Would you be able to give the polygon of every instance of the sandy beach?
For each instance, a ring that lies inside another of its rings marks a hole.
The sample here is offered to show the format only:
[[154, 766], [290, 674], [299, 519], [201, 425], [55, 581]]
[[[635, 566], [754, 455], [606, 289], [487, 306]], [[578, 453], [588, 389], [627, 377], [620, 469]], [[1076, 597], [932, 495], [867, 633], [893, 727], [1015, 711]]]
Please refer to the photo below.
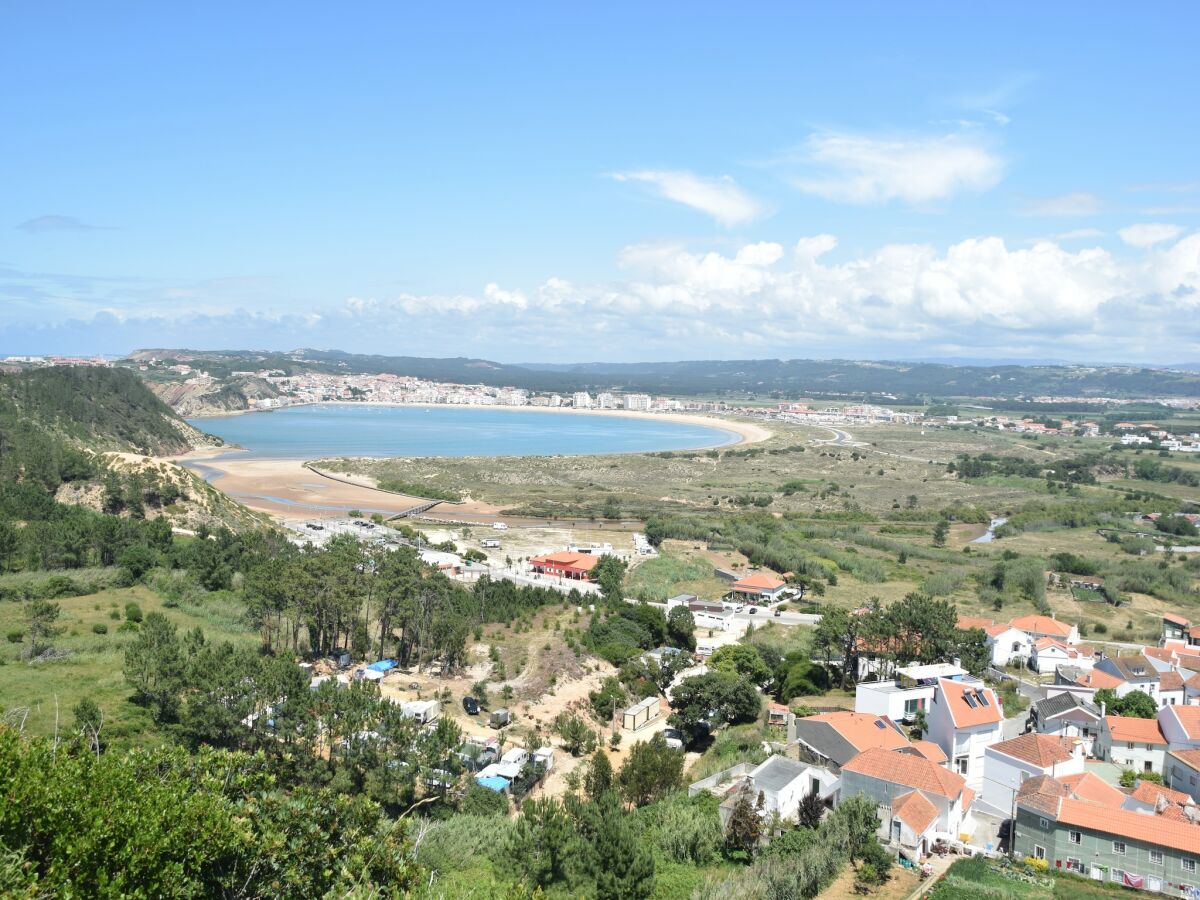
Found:
[[[304, 460], [251, 457], [232, 449], [212, 446], [169, 459], [201, 473], [212, 485], [251, 509], [284, 521], [344, 517], [348, 509], [357, 509], [368, 515], [377, 511], [387, 516], [398, 514], [426, 502], [423, 498], [399, 495], [375, 489], [369, 479], [339, 474], [327, 477], [307, 467]], [[649, 418], [718, 428], [736, 435], [739, 443], [759, 442], [772, 436], [770, 430], [756, 424], [699, 414], [675, 413], [644, 413], [620, 410], [584, 410], [519, 407], [486, 407], [492, 409], [555, 414]], [[487, 524], [496, 519], [500, 508], [478, 501], [436, 507], [432, 514]], [[406, 404], [361, 404], [366, 405], [410, 405]]]

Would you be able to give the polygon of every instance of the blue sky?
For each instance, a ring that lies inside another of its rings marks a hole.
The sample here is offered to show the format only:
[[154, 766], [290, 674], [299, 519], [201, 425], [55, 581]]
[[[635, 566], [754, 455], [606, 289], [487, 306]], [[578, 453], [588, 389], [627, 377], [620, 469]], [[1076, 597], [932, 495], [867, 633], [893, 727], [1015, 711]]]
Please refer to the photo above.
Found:
[[399, 4], [8, 4], [0, 37], [0, 317], [0, 353], [120, 353], [139, 346], [319, 348], [415, 355], [477, 355], [511, 362], [756, 357], [1015, 357], [1168, 363], [1200, 360], [1200, 113], [1195, 98], [1200, 7], [1187, 3], [1019, 5], [990, 15], [969, 4], [762, 5], [650, 4], [441, 5], [437, 10]]

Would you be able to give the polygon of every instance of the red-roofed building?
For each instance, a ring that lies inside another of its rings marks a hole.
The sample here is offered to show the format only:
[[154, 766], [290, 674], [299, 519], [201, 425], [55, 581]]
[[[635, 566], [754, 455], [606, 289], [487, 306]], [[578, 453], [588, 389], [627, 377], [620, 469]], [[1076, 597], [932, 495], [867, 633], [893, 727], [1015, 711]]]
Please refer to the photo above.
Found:
[[1186, 617], [1170, 612], [1162, 614], [1162, 638], [1164, 642], [1168, 640], [1186, 640], [1187, 633], [1193, 625]]
[[590, 579], [590, 573], [600, 560], [602, 556], [568, 551], [562, 551], [531, 558], [528, 562], [535, 572], [552, 576], [585, 581]]
[[1038, 733], [1026, 733], [1012, 739], [993, 744], [985, 749], [983, 786], [980, 801], [994, 813], [1006, 817], [1010, 814], [1014, 795], [1026, 779], [1041, 775], [1057, 776], [1083, 774], [1085, 763], [1082, 741]]
[[952, 770], [963, 776], [969, 786], [976, 790], [982, 789], [984, 752], [986, 747], [1000, 740], [1003, 709], [995, 692], [981, 683], [939, 679], [932, 701], [926, 714], [926, 736], [940, 747], [950, 760]]
[[1161, 729], [1157, 720], [1108, 715], [1102, 722], [1100, 732], [1094, 744], [1094, 753], [1100, 758], [1121, 766], [1140, 772], [1162, 772], [1168, 742]]
[[1118, 788], [1108, 783], [1092, 772], [1085, 772], [1081, 774], [1064, 776], [1058, 779], [1068, 788], [1076, 799], [1085, 800], [1110, 808], [1118, 808], [1122, 806], [1127, 795]]
[[1195, 749], [1179, 750], [1172, 749], [1168, 752], [1165, 763], [1166, 769], [1164, 776], [1167, 785], [1175, 790], [1188, 793], [1195, 801], [1200, 802], [1200, 750]]
[[1158, 714], [1158, 724], [1172, 750], [1200, 749], [1200, 705], [1168, 705], [1161, 708]]
[[1037, 614], [1032, 614], [1012, 619], [1010, 624], [1015, 628], [1024, 632], [1034, 640], [1044, 637], [1054, 638], [1069, 644], [1075, 644], [1079, 642], [1079, 634], [1076, 626], [1058, 620], [1054, 617]]
[[[844, 765], [841, 771], [841, 796], [846, 797], [862, 794], [878, 803], [881, 823], [880, 838], [912, 860], [928, 852], [930, 834], [937, 832], [958, 836], [973, 830], [970, 811], [973, 794], [962, 777], [916, 753], [872, 749], [863, 752]], [[936, 812], [931, 822], [928, 810], [932, 807]]]
[[1123, 804], [1124, 809], [1147, 813], [1161, 813], [1168, 806], [1186, 807], [1194, 805], [1194, 800], [1189, 794], [1145, 780], [1139, 780], [1136, 787], [1127, 796]]
[[735, 582], [731, 587], [730, 592], [738, 598], [753, 601], [767, 603], [778, 600], [787, 587], [786, 582], [774, 575], [759, 572], [748, 575]]
[[1060, 665], [1069, 665], [1085, 671], [1091, 670], [1095, 664], [1094, 654], [1090, 651], [1069, 645], [1058, 639], [1045, 637], [1037, 639], [1032, 643], [1032, 653], [1029, 666], [1040, 674], [1054, 673]]

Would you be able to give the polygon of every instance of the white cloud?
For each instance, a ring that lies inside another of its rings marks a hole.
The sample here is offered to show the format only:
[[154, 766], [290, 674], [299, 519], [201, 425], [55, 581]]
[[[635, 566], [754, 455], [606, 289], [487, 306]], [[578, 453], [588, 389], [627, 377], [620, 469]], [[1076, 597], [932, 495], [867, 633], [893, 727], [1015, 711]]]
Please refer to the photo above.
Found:
[[614, 173], [611, 177], [618, 181], [643, 183], [650, 186], [659, 196], [708, 214], [724, 226], [742, 224], [763, 215], [764, 206], [740, 188], [731, 177], [706, 178], [687, 171], [661, 171], [641, 170]]
[[1000, 179], [1003, 169], [1002, 160], [976, 140], [953, 134], [928, 137], [888, 139], [841, 133], [828, 133], [811, 136], [790, 160], [801, 164], [804, 171], [790, 180], [794, 186], [803, 191], [841, 202], [872, 204], [897, 200], [912, 204], [921, 204], [944, 199], [960, 191], [982, 191], [993, 187]]
[[1184, 231], [1181, 226], [1164, 223], [1138, 223], [1118, 230], [1118, 234], [1125, 243], [1138, 248], [1144, 248], [1175, 239]]
[[1103, 205], [1101, 198], [1090, 192], [1077, 191], [1035, 199], [1026, 204], [1022, 211], [1025, 215], [1068, 217], [1091, 216], [1100, 212]]

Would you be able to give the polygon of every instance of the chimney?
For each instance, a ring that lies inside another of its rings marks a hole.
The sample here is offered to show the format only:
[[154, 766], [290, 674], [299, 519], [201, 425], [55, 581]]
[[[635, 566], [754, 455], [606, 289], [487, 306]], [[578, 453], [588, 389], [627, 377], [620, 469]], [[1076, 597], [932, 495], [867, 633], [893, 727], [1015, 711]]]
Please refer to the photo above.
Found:
[[1102, 719], [1106, 717], [1106, 702], [1101, 700], [1100, 709], [1101, 717]]

